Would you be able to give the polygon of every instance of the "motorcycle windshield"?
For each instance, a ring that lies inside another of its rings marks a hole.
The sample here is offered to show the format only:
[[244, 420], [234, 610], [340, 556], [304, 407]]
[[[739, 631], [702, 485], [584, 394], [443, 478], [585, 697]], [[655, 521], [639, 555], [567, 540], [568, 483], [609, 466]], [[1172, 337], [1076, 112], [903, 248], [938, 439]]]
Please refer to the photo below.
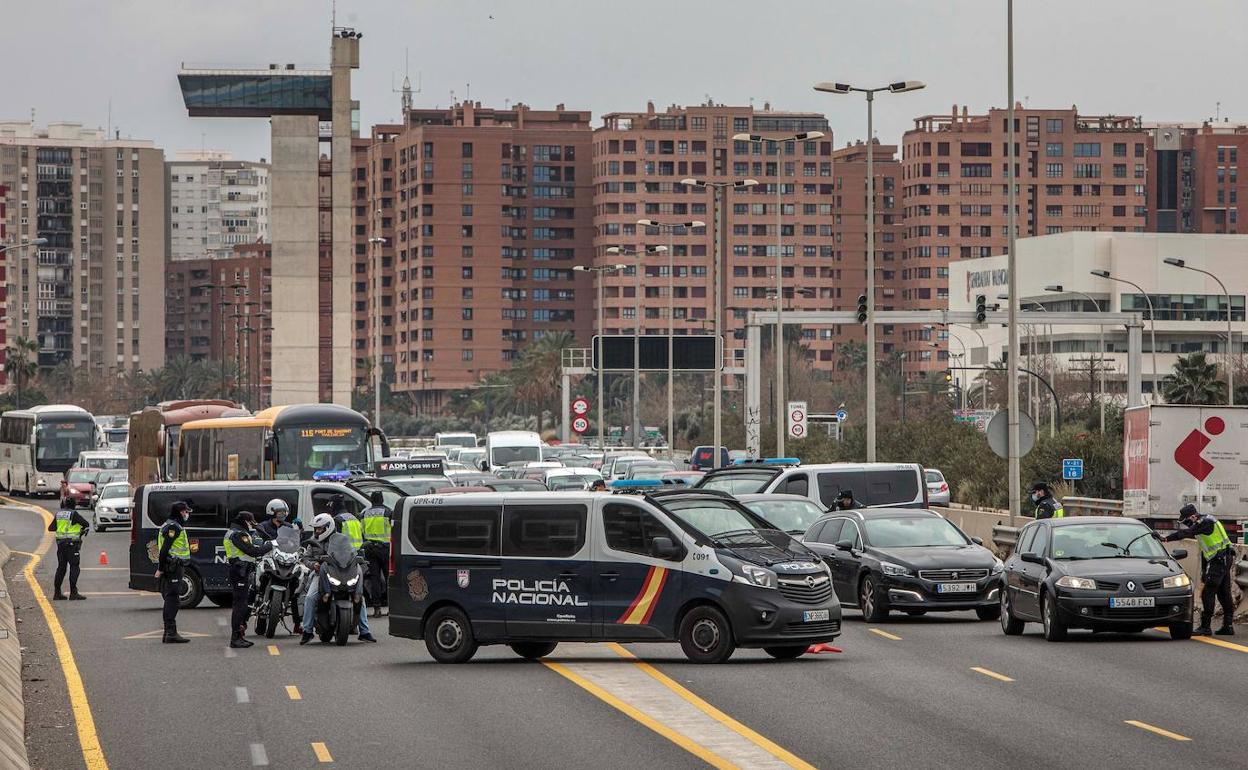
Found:
[[330, 538], [327, 545], [327, 553], [331, 562], [340, 569], [346, 570], [355, 562], [356, 552], [348, 538], [336, 532]]
[[275, 546], [278, 551], [289, 554], [294, 554], [298, 552], [300, 545], [300, 534], [298, 530], [290, 526], [282, 526], [277, 532], [275, 540]]

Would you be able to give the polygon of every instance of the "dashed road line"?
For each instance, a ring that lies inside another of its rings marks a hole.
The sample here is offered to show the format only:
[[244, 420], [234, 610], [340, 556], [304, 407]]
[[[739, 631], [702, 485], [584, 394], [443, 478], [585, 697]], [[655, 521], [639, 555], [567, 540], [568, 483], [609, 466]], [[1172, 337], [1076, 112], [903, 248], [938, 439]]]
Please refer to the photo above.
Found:
[[290, 700], [301, 700], [302, 698], [301, 694], [297, 687], [293, 685], [287, 685], [285, 690]]
[[267, 648], [269, 655], [276, 656], [280, 655], [280, 649], [275, 645], [268, 645]]
[[321, 742], [314, 742], [310, 744], [319, 764], [320, 763], [331, 763], [334, 761], [325, 743]]
[[1193, 739], [1164, 729], [1147, 723], [1136, 720], [1125, 720], [1125, 724], [1130, 725], [1179, 742], [1188, 742]]
[[971, 670], [991, 678], [1004, 682], [1014, 682], [1015, 680], [1010, 677], [985, 668], [976, 666], [977, 667], [971, 667]]
[[896, 635], [877, 628], [869, 628], [868, 630], [872, 633], [886, 639], [894, 641], [901, 641], [902, 637]]
[[240, 704], [245, 704], [250, 702], [249, 694], [246, 687], [235, 687], [236, 702]]
[[253, 766], [268, 766], [269, 762], [266, 750], [263, 743], [250, 743], [251, 762]]
[[234, 658], [238, 656], [236, 650], [227, 646], [224, 651], [224, 656], [227, 658]]

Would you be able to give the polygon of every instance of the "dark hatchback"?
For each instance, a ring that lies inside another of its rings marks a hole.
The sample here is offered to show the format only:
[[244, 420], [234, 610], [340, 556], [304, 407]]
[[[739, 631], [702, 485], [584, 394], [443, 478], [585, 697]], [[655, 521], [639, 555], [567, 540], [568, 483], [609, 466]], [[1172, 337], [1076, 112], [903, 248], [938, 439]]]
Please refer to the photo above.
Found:
[[1156, 534], [1141, 522], [1117, 517], [1068, 517], [1031, 522], [1020, 532], [1016, 550], [1006, 562], [1001, 591], [1001, 625], [1005, 635], [1021, 635], [1027, 622], [1041, 622], [1047, 641], [1062, 641], [1071, 627], [1099, 631], [1138, 632], [1160, 624], [1168, 626], [1173, 639], [1187, 639], [1192, 635], [1192, 584], [1176, 560], [1187, 556], [1182, 548], [1169, 554]]
[[843, 605], [858, 606], [867, 622], [884, 621], [892, 609], [918, 616], [930, 611], [974, 610], [981, 620], [995, 619], [999, 610], [998, 597], [1002, 562], [978, 541], [965, 535], [959, 528], [935, 512], [920, 509], [874, 508], [834, 512], [812, 524], [802, 542], [821, 556], [831, 569], [835, 591]]

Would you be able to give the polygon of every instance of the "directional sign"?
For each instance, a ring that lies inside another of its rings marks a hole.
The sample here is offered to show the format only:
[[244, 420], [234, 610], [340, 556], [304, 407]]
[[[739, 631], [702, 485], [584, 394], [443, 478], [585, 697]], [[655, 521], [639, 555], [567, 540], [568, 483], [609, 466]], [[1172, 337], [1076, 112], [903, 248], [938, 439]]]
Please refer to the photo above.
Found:
[[845, 409], [839, 409], [836, 413], [837, 420], [841, 422], [847, 421], [848, 413]]
[[574, 416], [582, 416], [588, 414], [591, 408], [590, 403], [585, 397], [579, 397], [571, 402], [571, 409]]
[[791, 401], [787, 403], [788, 426], [788, 435], [792, 438], [805, 438], [807, 434], [807, 419], [808, 415], [807, 408], [807, 402], [803, 401]]
[[1063, 480], [1081, 480], [1083, 477], [1083, 459], [1079, 458], [1065, 458], [1062, 462], [1062, 476]]
[[582, 435], [589, 431], [590, 425], [588, 420], [582, 416], [578, 416], [573, 419], [571, 425], [572, 430], [579, 435]]

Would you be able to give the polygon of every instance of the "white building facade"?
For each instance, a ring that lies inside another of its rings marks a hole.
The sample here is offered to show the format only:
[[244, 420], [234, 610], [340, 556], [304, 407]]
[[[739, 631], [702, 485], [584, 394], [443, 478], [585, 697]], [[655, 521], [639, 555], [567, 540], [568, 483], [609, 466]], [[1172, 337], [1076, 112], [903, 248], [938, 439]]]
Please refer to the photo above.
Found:
[[169, 257], [172, 261], [206, 258], [229, 259], [235, 245], [269, 241], [270, 167], [268, 163], [236, 160], [226, 151], [208, 150], [204, 151], [178, 151], [176, 159], [165, 164], [168, 186]]

